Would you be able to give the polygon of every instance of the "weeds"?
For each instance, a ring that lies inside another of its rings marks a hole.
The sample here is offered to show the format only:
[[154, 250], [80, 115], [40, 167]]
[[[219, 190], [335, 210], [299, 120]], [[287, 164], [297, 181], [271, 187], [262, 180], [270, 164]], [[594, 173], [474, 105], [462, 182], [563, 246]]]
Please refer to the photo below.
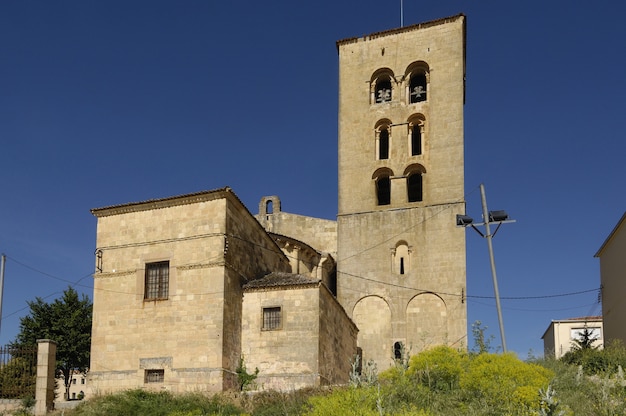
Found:
[[253, 393], [208, 396], [200, 394], [174, 395], [169, 393], [134, 390], [108, 396], [96, 397], [80, 404], [76, 409], [66, 411], [64, 416], [101, 416], [108, 415], [143, 416], [206, 416], [210, 415], [291, 416], [341, 415], [460, 416], [505, 415], [516, 416], [567, 416], [626, 415], [626, 381], [623, 369], [626, 355], [622, 349], [588, 350], [597, 355], [592, 361], [603, 365], [593, 366], [552, 359], [535, 359], [525, 362], [512, 355], [486, 352], [487, 346], [483, 344], [483, 352], [469, 353], [445, 347], [437, 347], [413, 356], [406, 360], [398, 360], [394, 366], [379, 375], [373, 362], [366, 363], [361, 367], [359, 358], [353, 361], [350, 386], [308, 389], [286, 392], [269, 391]]

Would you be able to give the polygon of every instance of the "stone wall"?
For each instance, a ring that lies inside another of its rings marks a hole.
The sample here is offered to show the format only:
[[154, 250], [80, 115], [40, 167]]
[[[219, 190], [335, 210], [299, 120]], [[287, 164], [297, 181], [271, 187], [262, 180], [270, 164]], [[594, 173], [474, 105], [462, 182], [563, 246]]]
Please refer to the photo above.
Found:
[[[244, 297], [244, 317], [242, 326], [243, 342], [243, 353], [248, 372], [259, 369], [259, 375], [256, 381], [258, 389], [272, 389], [287, 391], [304, 387], [343, 383], [348, 381], [350, 358], [356, 353], [356, 328], [331, 293], [320, 283], [313, 281], [311, 283], [298, 287], [246, 290]], [[282, 328], [274, 330], [266, 330], [262, 328], [263, 308], [281, 306], [282, 320]]]
[[322, 284], [319, 293], [320, 306], [319, 311], [320, 329], [319, 338], [320, 376], [322, 385], [348, 384], [349, 376], [352, 369], [351, 364], [357, 353], [357, 338], [358, 330], [341, 305], [328, 289]]
[[[288, 213], [281, 210], [280, 201], [276, 195], [271, 197], [263, 197], [259, 205], [259, 212], [256, 217], [260, 224], [269, 232], [296, 238], [321, 252], [327, 253], [336, 258], [337, 246], [337, 225], [336, 221]], [[267, 201], [273, 201], [273, 208], [272, 212], [267, 212]]]
[[[338, 42], [339, 60], [339, 197], [337, 269], [338, 299], [359, 328], [359, 345], [363, 350], [363, 360], [375, 359], [381, 371], [392, 364], [394, 344], [399, 341], [414, 352], [442, 343], [461, 347], [467, 345], [466, 307], [463, 298], [465, 287], [465, 232], [456, 227], [456, 214], [464, 214], [464, 154], [463, 121], [465, 60], [465, 18], [461, 15], [445, 19]], [[423, 69], [428, 83], [426, 100], [414, 103], [409, 101], [409, 80], [416, 67]], [[422, 198], [411, 202], [408, 196], [408, 176], [412, 168], [421, 172]], [[376, 190], [378, 174], [384, 171], [389, 175], [390, 199], [388, 204], [379, 203]], [[391, 82], [392, 95], [390, 101], [376, 102], [374, 94], [378, 76]], [[410, 123], [423, 122], [420, 153], [412, 154]], [[388, 157], [380, 157], [377, 127], [386, 124], [389, 134]]]
[[[174, 391], [197, 390], [219, 391], [235, 386], [235, 372], [241, 348], [241, 282], [261, 276], [267, 271], [289, 267], [283, 254], [234, 195], [227, 189], [160, 200], [93, 210], [98, 219], [97, 246], [102, 254], [101, 269], [94, 277], [94, 306], [91, 363], [88, 386], [96, 393], [140, 387], [166, 389]], [[169, 295], [164, 300], [144, 300], [145, 263], [169, 260]], [[148, 384], [144, 377], [152, 370], [163, 370], [163, 381]]]

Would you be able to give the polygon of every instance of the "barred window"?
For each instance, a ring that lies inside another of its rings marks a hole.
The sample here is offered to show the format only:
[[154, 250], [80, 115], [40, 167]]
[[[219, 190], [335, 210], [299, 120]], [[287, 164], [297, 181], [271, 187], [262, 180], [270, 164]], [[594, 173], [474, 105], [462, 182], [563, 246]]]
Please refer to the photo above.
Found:
[[267, 308], [263, 308], [263, 325], [262, 330], [276, 330], [281, 328], [281, 307], [271, 307]]
[[153, 300], [166, 299], [168, 298], [169, 284], [169, 261], [161, 261], [163, 262], [147, 263], [145, 269], [145, 283], [144, 300]]
[[145, 377], [144, 382], [147, 383], [163, 383], [164, 381], [164, 370], [162, 369], [148, 369], [150, 370], [145, 370]]

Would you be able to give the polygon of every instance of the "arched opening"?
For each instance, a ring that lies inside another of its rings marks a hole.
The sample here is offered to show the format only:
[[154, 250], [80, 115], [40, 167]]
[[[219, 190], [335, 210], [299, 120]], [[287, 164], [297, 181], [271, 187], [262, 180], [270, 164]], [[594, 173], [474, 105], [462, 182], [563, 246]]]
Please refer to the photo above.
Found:
[[423, 61], [416, 61], [408, 66], [405, 72], [405, 79], [408, 79], [408, 83], [406, 86], [407, 90], [406, 91], [409, 104], [423, 102], [427, 100], [427, 94], [429, 79], [429, 67], [427, 63]]
[[393, 265], [392, 268], [395, 274], [404, 275], [410, 272], [410, 255], [411, 251], [406, 241], [399, 241], [396, 245], [392, 252], [393, 253], [392, 258]]
[[371, 104], [378, 104], [392, 101], [393, 88], [392, 83], [394, 79], [393, 71], [389, 68], [380, 68], [373, 73], [370, 82]]
[[406, 178], [407, 192], [407, 196], [408, 202], [416, 202], [423, 201], [423, 176], [426, 172], [425, 168], [420, 164], [412, 164], [405, 169], [404, 174]]
[[392, 98], [392, 90], [391, 81], [387, 79], [381, 79], [376, 82], [375, 92], [376, 102], [377, 103], [389, 102]]
[[411, 129], [411, 156], [422, 155], [422, 126], [418, 124], [414, 124]]
[[389, 158], [389, 129], [385, 127], [380, 130], [378, 139], [379, 145], [379, 160], [385, 160]]
[[396, 360], [400, 360], [402, 359], [403, 351], [403, 346], [401, 342], [395, 342], [393, 347], [394, 353], [394, 359]]
[[421, 114], [413, 114], [408, 118], [409, 134], [409, 139], [408, 143], [410, 156], [416, 156], [424, 154], [425, 132], [425, 117]]
[[273, 202], [272, 200], [268, 200], [266, 203], [266, 214], [273, 214]]
[[376, 181], [377, 205], [390, 205], [391, 189], [391, 184], [389, 176], [380, 176]]
[[410, 79], [409, 88], [410, 93], [409, 94], [410, 103], [416, 103], [426, 101], [427, 97], [427, 86], [426, 73], [420, 73], [412, 74]]
[[423, 191], [422, 176], [420, 172], [415, 172], [410, 174], [407, 178], [407, 184], [408, 202], [418, 202], [423, 200]]

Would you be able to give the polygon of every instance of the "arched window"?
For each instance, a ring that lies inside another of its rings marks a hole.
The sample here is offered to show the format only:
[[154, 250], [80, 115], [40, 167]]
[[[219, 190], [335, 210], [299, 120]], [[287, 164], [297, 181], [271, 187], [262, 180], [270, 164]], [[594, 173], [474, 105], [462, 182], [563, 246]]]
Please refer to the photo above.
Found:
[[411, 77], [409, 85], [410, 95], [410, 103], [418, 103], [416, 102], [426, 101], [427, 97], [427, 88], [426, 75], [423, 73], [417, 74]]
[[376, 181], [377, 205], [389, 205], [390, 201], [391, 185], [389, 176], [379, 177]]
[[411, 129], [411, 155], [413, 156], [422, 154], [422, 140], [421, 125], [413, 125]]
[[395, 274], [403, 275], [408, 274], [410, 269], [410, 254], [411, 252], [409, 247], [405, 241], [399, 241], [396, 245], [392, 252], [393, 270]]
[[419, 164], [414, 164], [406, 168], [404, 174], [406, 178], [407, 188], [407, 194], [408, 202], [418, 202], [423, 201], [423, 174], [426, 172], [423, 166]]
[[408, 121], [409, 129], [409, 154], [412, 156], [418, 156], [423, 154], [424, 133], [425, 125], [425, 120], [424, 116], [420, 114], [417, 114], [410, 117]]
[[391, 176], [393, 176], [393, 172], [387, 168], [380, 168], [373, 174], [372, 178], [375, 182], [375, 186], [376, 198], [377, 205], [389, 205], [391, 198]]
[[407, 177], [407, 181], [408, 201], [411, 202], [418, 202], [423, 200], [422, 177], [421, 173], [417, 172], [416, 173], [412, 173]]
[[381, 129], [378, 135], [378, 139], [379, 159], [384, 160], [389, 158], [389, 131], [386, 127]]
[[391, 139], [390, 136], [390, 129], [391, 121], [387, 119], [381, 119], [376, 123], [375, 127], [376, 149], [376, 160], [384, 160], [389, 159]]
[[391, 101], [392, 95], [392, 89], [390, 80], [379, 80], [376, 84], [376, 90], [375, 88], [376, 98], [376, 103], [388, 102]]
[[429, 77], [429, 65], [422, 61], [417, 61], [408, 66], [404, 77], [409, 80], [407, 87], [407, 93], [408, 101], [410, 104], [422, 102], [427, 100], [427, 93]]
[[394, 345], [393, 349], [394, 351], [394, 359], [397, 360], [401, 360], [403, 355], [403, 346], [401, 342], [395, 342]]
[[276, 196], [263, 196], [259, 204], [259, 216], [269, 219], [271, 215], [275, 212], [281, 212], [280, 199]]
[[371, 87], [371, 103], [379, 104], [392, 101], [393, 87], [392, 88], [394, 77], [393, 72], [388, 68], [383, 68], [374, 72], [370, 81]]

